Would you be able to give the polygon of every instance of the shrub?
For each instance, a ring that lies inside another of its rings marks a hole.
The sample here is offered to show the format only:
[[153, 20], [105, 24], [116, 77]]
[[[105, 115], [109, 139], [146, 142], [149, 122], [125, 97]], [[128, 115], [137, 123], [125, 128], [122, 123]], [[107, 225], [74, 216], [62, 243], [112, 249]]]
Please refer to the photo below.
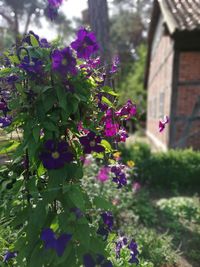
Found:
[[149, 183], [154, 186], [164, 186], [168, 188], [172, 188], [176, 185], [181, 188], [192, 187], [194, 186], [200, 188], [200, 152], [193, 151], [192, 149], [182, 150], [170, 150], [167, 152], [151, 153], [149, 147], [145, 144], [137, 143], [130, 147], [126, 149], [122, 146], [122, 154], [125, 160], [131, 160], [135, 161], [137, 168], [138, 177], [141, 181], [145, 183]]

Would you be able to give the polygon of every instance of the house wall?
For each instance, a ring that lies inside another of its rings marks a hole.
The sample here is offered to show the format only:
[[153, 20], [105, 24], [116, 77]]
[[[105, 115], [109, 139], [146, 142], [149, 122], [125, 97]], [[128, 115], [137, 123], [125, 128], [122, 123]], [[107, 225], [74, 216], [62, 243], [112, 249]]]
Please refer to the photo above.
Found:
[[[157, 146], [163, 150], [167, 149], [169, 142], [169, 126], [166, 126], [166, 130], [161, 133], [159, 133], [158, 123], [159, 125], [159, 119], [166, 115], [170, 116], [170, 105], [172, 86], [172, 73], [174, 57], [174, 49], [173, 40], [167, 35], [164, 32], [163, 26], [158, 24], [158, 26], [154, 38], [151, 54], [151, 59], [149, 75], [148, 84], [148, 95], [147, 100], [148, 104], [147, 115], [147, 135], [155, 144]], [[159, 43], [157, 40], [156, 36], [160, 36]], [[159, 34], [159, 31], [162, 31], [162, 34]]]
[[193, 119], [191, 124], [191, 128], [189, 132], [190, 138], [185, 139], [185, 143], [181, 144], [179, 140], [183, 137], [183, 132], [188, 122], [188, 118], [192, 116], [192, 113], [197, 100], [200, 96], [200, 51], [184, 51], [179, 53], [179, 69], [178, 73], [177, 94], [177, 99], [175, 105], [176, 105], [175, 116], [175, 120], [176, 130], [174, 135], [175, 144], [180, 143], [178, 146], [189, 147], [191, 146], [196, 149], [200, 149], [200, 106], [199, 111]]

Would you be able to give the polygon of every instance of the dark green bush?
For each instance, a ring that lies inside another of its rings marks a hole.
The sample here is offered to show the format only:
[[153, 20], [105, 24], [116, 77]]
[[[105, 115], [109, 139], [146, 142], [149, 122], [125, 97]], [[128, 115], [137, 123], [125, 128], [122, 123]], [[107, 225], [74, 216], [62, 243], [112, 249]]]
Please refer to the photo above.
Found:
[[129, 148], [122, 147], [122, 157], [125, 161], [129, 160], [133, 160], [136, 164], [138, 176], [139, 180], [144, 183], [148, 183], [154, 186], [166, 186], [167, 188], [171, 188], [175, 185], [179, 187], [190, 188], [194, 186], [200, 188], [200, 152], [193, 151], [192, 149], [182, 150], [170, 150], [167, 152], [151, 153], [148, 145], [146, 144], [137, 143]]

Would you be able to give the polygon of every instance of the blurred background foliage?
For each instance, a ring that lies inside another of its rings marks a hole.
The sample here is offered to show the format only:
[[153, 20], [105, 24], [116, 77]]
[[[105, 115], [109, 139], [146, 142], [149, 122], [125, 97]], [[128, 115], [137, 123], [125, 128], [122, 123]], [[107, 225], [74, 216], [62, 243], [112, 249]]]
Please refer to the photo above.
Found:
[[[108, 17], [107, 22], [98, 23], [98, 27], [102, 28], [97, 30], [105, 34], [105, 27], [108, 35], [104, 41], [107, 43], [109, 53], [105, 56], [111, 60], [113, 56], [118, 55], [120, 59], [120, 70], [116, 77], [115, 87], [121, 94], [120, 102], [122, 103], [128, 99], [134, 100], [140, 109], [140, 113], [139, 120], [145, 121], [146, 99], [146, 92], [143, 86], [143, 82], [145, 67], [147, 44], [147, 32], [151, 14], [152, 0], [105, 0], [105, 1], [93, 0], [89, 1], [98, 7], [98, 1], [99, 1], [103, 9], [103, 4], [110, 9], [107, 15], [105, 7], [103, 17]], [[10, 47], [21, 37], [30, 30], [35, 29], [43, 29], [44, 37], [48, 38], [59, 37], [65, 43], [69, 42], [77, 29], [82, 25], [93, 26], [95, 20], [100, 19], [94, 16], [91, 20], [91, 4], [87, 9], [82, 10], [82, 14], [78, 14], [74, 17], [71, 16], [70, 9], [66, 9], [59, 10], [59, 15], [53, 23], [48, 19], [46, 12], [46, 7], [47, 1], [37, 0], [0, 0], [0, 52], [5, 48]], [[47, 27], [51, 27], [53, 35], [49, 35], [46, 31]], [[98, 37], [99, 43], [103, 43], [103, 40], [99, 40], [102, 37]], [[64, 2], [70, 2], [70, 0], [64, 0]], [[96, 11], [92, 10], [93, 14]]]

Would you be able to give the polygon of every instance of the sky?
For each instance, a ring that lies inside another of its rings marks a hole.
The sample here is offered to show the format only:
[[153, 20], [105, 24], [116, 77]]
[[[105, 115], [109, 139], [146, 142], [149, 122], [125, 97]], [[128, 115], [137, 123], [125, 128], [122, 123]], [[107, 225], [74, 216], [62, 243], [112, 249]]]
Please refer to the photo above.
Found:
[[[85, 9], [87, 8], [87, 0], [64, 0], [64, 1], [60, 9], [65, 13], [68, 19], [72, 19], [74, 17], [81, 17], [81, 12]], [[44, 19], [42, 19], [41, 22], [43, 27], [42, 28], [34, 27], [33, 26], [28, 30], [32, 30], [36, 32], [37, 32], [37, 34], [44, 38], [44, 37], [50, 40], [54, 39], [56, 36], [56, 32], [53, 28], [51, 23], [48, 22]]]

